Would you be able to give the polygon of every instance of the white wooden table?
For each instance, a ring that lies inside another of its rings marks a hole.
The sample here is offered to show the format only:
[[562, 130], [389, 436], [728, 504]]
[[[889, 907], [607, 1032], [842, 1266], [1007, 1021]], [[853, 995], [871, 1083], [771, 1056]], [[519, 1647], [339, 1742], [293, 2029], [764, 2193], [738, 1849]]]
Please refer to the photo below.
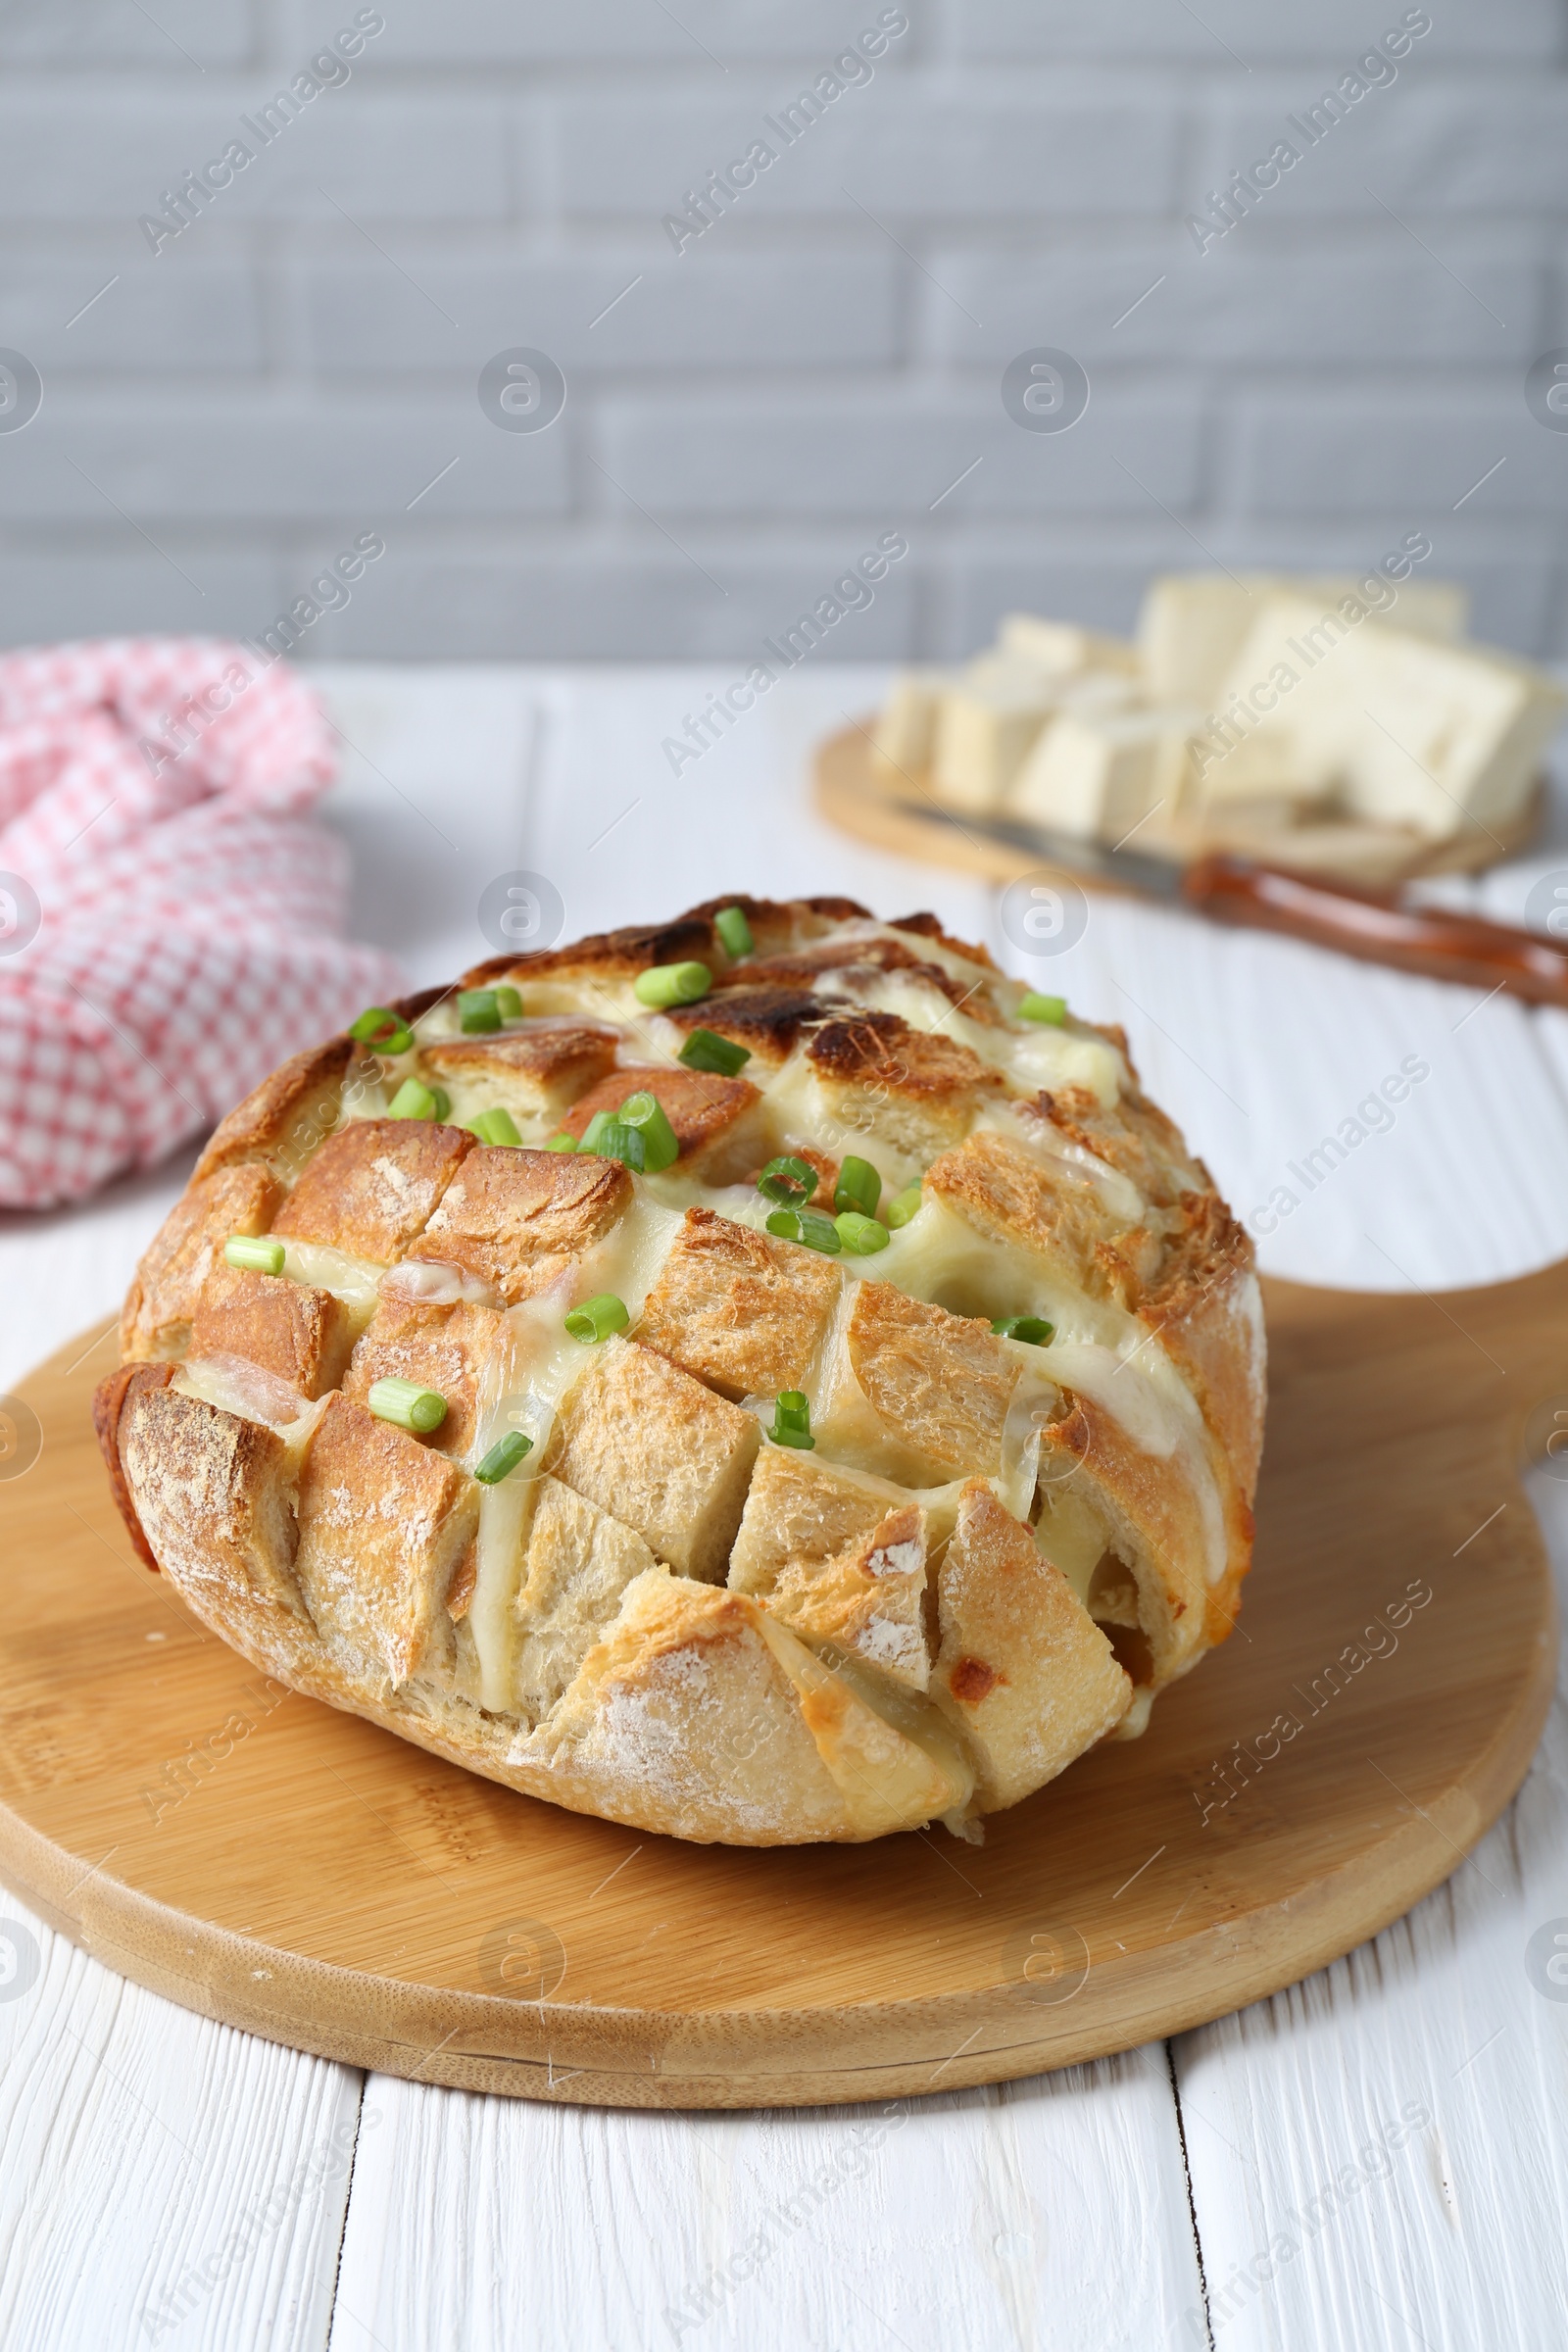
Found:
[[[1568, 2344], [1568, 1996], [1526, 1959], [1532, 1934], [1568, 1916], [1568, 1723], [1560, 1699], [1520, 1798], [1448, 1884], [1372, 1944], [1288, 1993], [1171, 2043], [1040, 2080], [870, 2110], [660, 2117], [514, 2103], [361, 2075], [203, 2022], [107, 1974], [0, 1892], [0, 1911], [38, 1950], [36, 1981], [0, 1983], [0, 2337], [9, 2352], [63, 2346], [422, 2352], [720, 2346], [1101, 2352], [1213, 2343], [1229, 2352], [1467, 2352]], [[444, 977], [482, 952], [473, 909], [486, 879], [520, 865], [552, 876], [565, 900], [568, 933], [666, 912], [724, 889], [847, 892], [895, 916], [923, 905], [1022, 970], [987, 888], [855, 849], [812, 818], [804, 786], [810, 744], [878, 699], [881, 673], [826, 665], [792, 676], [675, 784], [660, 743], [733, 670], [330, 669], [318, 673], [352, 747], [328, 811], [360, 854], [359, 930], [401, 951], [416, 982]], [[1372, 1136], [1261, 1245], [1266, 1268], [1325, 1284], [1435, 1290], [1510, 1276], [1568, 1252], [1568, 1020], [1128, 905], [1097, 900], [1081, 944], [1037, 972], [1091, 1016], [1125, 1021], [1145, 1075], [1246, 1215], [1409, 1054], [1432, 1065], [1389, 1132]], [[0, 1218], [0, 1388], [116, 1304], [138, 1251], [186, 1179], [189, 1155], [74, 1214]], [[800, 2228], [774, 2218], [753, 2276], [730, 2260], [812, 2178], [837, 2184]], [[1530, 1488], [1561, 1563], [1568, 1562], [1568, 1487], [1537, 1473]], [[1511, 912], [1564, 846], [1482, 885], [1481, 903]]]

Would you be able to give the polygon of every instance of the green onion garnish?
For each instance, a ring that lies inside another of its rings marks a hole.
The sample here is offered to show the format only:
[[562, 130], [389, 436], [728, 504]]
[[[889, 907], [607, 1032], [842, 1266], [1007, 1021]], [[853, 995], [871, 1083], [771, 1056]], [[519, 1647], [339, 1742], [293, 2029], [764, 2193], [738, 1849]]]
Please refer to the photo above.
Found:
[[635, 979], [634, 992], [639, 1002], [657, 1010], [697, 1001], [710, 993], [711, 973], [706, 964], [693, 960], [647, 968]]
[[844, 1246], [839, 1228], [833, 1218], [816, 1211], [801, 1208], [779, 1208], [770, 1212], [766, 1219], [766, 1231], [777, 1238], [789, 1240], [827, 1254], [838, 1254]]
[[394, 1056], [404, 1054], [413, 1049], [415, 1042], [413, 1030], [405, 1026], [399, 1026], [383, 1034], [374, 1041], [373, 1050], [376, 1054], [385, 1056]]
[[714, 918], [714, 929], [730, 957], [735, 960], [748, 956], [754, 952], [754, 940], [746, 915], [739, 906], [730, 906], [720, 911]]
[[493, 993], [503, 1019], [508, 1021], [521, 1019], [523, 1011], [523, 1000], [518, 990], [511, 984], [500, 984]]
[[443, 1396], [416, 1382], [390, 1377], [377, 1380], [370, 1387], [367, 1401], [372, 1415], [416, 1434], [426, 1435], [438, 1428], [447, 1417], [448, 1405]]
[[839, 1214], [834, 1221], [843, 1249], [856, 1256], [873, 1254], [888, 1247], [890, 1237], [886, 1227], [874, 1217], [854, 1211], [847, 1211]]
[[786, 1207], [800, 1206], [812, 1198], [819, 1180], [815, 1169], [802, 1159], [792, 1155], [782, 1155], [770, 1160], [758, 1177], [758, 1189], [766, 1198]]
[[1034, 1346], [1045, 1346], [1053, 1339], [1054, 1326], [1039, 1316], [1016, 1315], [993, 1320], [991, 1328], [996, 1336]]
[[1021, 1000], [1017, 1009], [1020, 1016], [1034, 1022], [1061, 1026], [1064, 1022], [1068, 1011], [1064, 997], [1029, 992]]
[[616, 1115], [601, 1112], [595, 1114], [578, 1148], [580, 1152], [616, 1159], [637, 1172], [644, 1172], [646, 1163], [643, 1136], [639, 1129], [624, 1122]]
[[773, 1426], [769, 1434], [775, 1444], [807, 1450], [814, 1449], [815, 1442], [809, 1431], [809, 1408], [808, 1396], [803, 1392], [783, 1392], [776, 1396]]
[[700, 1027], [692, 1030], [677, 1057], [688, 1068], [730, 1077], [735, 1076], [751, 1057], [751, 1051], [705, 1028]]
[[547, 1140], [544, 1146], [545, 1151], [559, 1152], [575, 1152], [584, 1147], [577, 1140], [565, 1130], [561, 1130]]
[[631, 1096], [622, 1103], [616, 1116], [619, 1123], [638, 1131], [643, 1149], [642, 1166], [648, 1174], [658, 1173], [673, 1164], [679, 1155], [679, 1144], [663, 1107], [652, 1092], [642, 1091]]
[[461, 1028], [464, 1034], [491, 1033], [501, 1029], [502, 1017], [497, 992], [487, 989], [459, 992], [457, 1002]]
[[358, 1043], [371, 1043], [401, 1029], [403, 1025], [396, 1012], [385, 1006], [372, 1006], [368, 1008], [349, 1026], [348, 1035]]
[[858, 1212], [866, 1217], [874, 1217], [882, 1190], [882, 1180], [876, 1168], [862, 1158], [851, 1155], [843, 1159], [834, 1193], [835, 1210]]
[[415, 1077], [403, 1081], [388, 1106], [386, 1115], [395, 1119], [437, 1120], [450, 1105], [441, 1090], [430, 1090]]
[[519, 1147], [522, 1141], [520, 1133], [511, 1113], [503, 1106], [495, 1106], [478, 1114], [466, 1124], [482, 1143], [491, 1146]]
[[614, 1294], [601, 1294], [568, 1312], [564, 1318], [564, 1329], [575, 1339], [586, 1344], [599, 1343], [626, 1328], [630, 1320], [629, 1312], [623, 1301]]
[[223, 1252], [225, 1261], [232, 1266], [272, 1276], [282, 1275], [286, 1253], [282, 1244], [274, 1239], [232, 1236], [225, 1243]]
[[533, 1441], [521, 1432], [512, 1431], [501, 1438], [484, 1455], [473, 1471], [474, 1480], [487, 1486], [500, 1484], [533, 1449]]
[[886, 1209], [885, 1220], [889, 1229], [896, 1230], [907, 1224], [921, 1206], [921, 1183], [917, 1180], [895, 1197]]

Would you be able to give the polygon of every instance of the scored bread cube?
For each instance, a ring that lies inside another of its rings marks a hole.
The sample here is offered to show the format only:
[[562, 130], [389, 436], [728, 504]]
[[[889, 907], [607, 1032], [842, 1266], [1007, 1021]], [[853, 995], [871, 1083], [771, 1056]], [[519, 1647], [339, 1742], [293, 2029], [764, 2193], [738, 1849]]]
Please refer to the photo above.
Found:
[[768, 1610], [806, 1642], [841, 1647], [910, 1690], [926, 1690], [930, 1665], [924, 1631], [927, 1543], [926, 1514], [919, 1505], [908, 1501], [894, 1508], [827, 1559], [794, 1558], [783, 1564], [762, 1598]]
[[985, 1321], [958, 1316], [909, 1297], [887, 1284], [862, 1279], [857, 1288], [847, 1327], [848, 1357], [862, 1395], [886, 1429], [910, 1451], [944, 1467], [991, 1472], [1000, 1467], [1006, 1415], [1020, 1372], [1015, 1356]]
[[331, 1292], [220, 1262], [215, 1267], [201, 1293], [193, 1320], [189, 1352], [194, 1359], [221, 1353], [241, 1357], [275, 1375], [304, 1397], [313, 1401], [341, 1383], [354, 1345], [356, 1322], [349, 1307]]
[[1054, 1777], [1120, 1720], [1131, 1700], [1132, 1685], [1059, 1569], [1042, 1555], [1028, 1527], [1005, 1511], [984, 1481], [972, 1480], [959, 1497], [957, 1523], [937, 1575], [940, 1644], [931, 1692], [963, 1733], [978, 1768], [978, 1794], [985, 1810], [1009, 1805]]
[[318, 1630], [401, 1685], [416, 1672], [433, 1651], [440, 1664], [452, 1639], [446, 1603], [461, 1576], [466, 1578], [477, 1525], [478, 1488], [458, 1467], [415, 1438], [373, 1416], [340, 1392], [329, 1396], [300, 1470], [295, 1571], [302, 1594]]
[[655, 1555], [641, 1536], [556, 1478], [543, 1475], [530, 1484], [519, 1587], [511, 1607], [515, 1643], [511, 1676], [515, 1703], [532, 1723], [548, 1712], [574, 1677], [588, 1652], [616, 1615], [625, 1589], [635, 1577], [656, 1568]]
[[760, 1435], [759, 1422], [655, 1352], [627, 1340], [604, 1342], [562, 1401], [543, 1468], [640, 1534], [659, 1557], [686, 1576], [709, 1582], [721, 1578], [741, 1516]]
[[461, 1129], [417, 1119], [370, 1119], [352, 1122], [327, 1138], [307, 1164], [271, 1229], [279, 1237], [333, 1247], [351, 1255], [382, 1264], [394, 1262], [422, 1231], [474, 1140]]
[[679, 1148], [679, 1172], [715, 1185], [735, 1181], [766, 1155], [766, 1136], [759, 1117], [760, 1092], [749, 1080], [683, 1068], [622, 1067], [585, 1093], [562, 1121], [564, 1131], [580, 1140], [594, 1116], [603, 1110], [612, 1116], [631, 1096], [642, 1091], [653, 1094], [665, 1113]]
[[867, 1009], [851, 1017], [827, 1020], [814, 1032], [805, 1050], [807, 1065], [817, 1084], [825, 1112], [847, 1126], [858, 1127], [910, 1158], [923, 1162], [961, 1140], [984, 1102], [1004, 1088], [1003, 1074], [957, 1041], [942, 1034], [917, 1030], [895, 1014]]
[[198, 1160], [194, 1174], [198, 1182], [220, 1168], [261, 1161], [285, 1178], [292, 1176], [339, 1121], [346, 1092], [353, 1088], [356, 1072], [366, 1068], [361, 1048], [347, 1038], [337, 1038], [322, 1046], [309, 1049], [287, 1059], [220, 1121]]
[[829, 1258], [746, 1228], [704, 1207], [690, 1208], [645, 1301], [638, 1341], [732, 1398], [802, 1389], [839, 1299], [843, 1278]]
[[890, 1510], [909, 1499], [904, 1489], [869, 1474], [851, 1472], [790, 1447], [764, 1446], [757, 1458], [741, 1525], [733, 1545], [728, 1580], [732, 1589], [756, 1595], [765, 1594], [791, 1561], [820, 1562], [829, 1559], [877, 1526]]
[[410, 1260], [451, 1263], [492, 1286], [505, 1305], [514, 1304], [543, 1291], [615, 1224], [633, 1201], [633, 1185], [622, 1164], [595, 1156], [499, 1147], [473, 1149], [453, 1180], [420, 1238], [407, 1250]]
[[1157, 1261], [1160, 1244], [1147, 1225], [1131, 1226], [1108, 1206], [1103, 1191], [1068, 1157], [1035, 1154], [995, 1132], [980, 1131], [931, 1164], [923, 1180], [923, 1196], [947, 1204], [989, 1240], [1030, 1252], [1067, 1280], [1098, 1295], [1125, 1291], [1129, 1278], [1147, 1278]]
[[454, 1458], [472, 1450], [483, 1410], [505, 1392], [513, 1354], [513, 1332], [505, 1314], [475, 1303], [420, 1303], [384, 1295], [353, 1352], [342, 1386], [344, 1394], [364, 1402], [376, 1380], [392, 1378], [411, 1381], [441, 1396], [448, 1405], [447, 1416], [426, 1442]]
[[275, 1431], [176, 1391], [148, 1385], [128, 1388], [115, 1436], [126, 1489], [142, 1536], [158, 1564], [204, 1617], [228, 1639], [269, 1641], [270, 1635], [257, 1630], [255, 1618], [303, 1617], [302, 1600], [291, 1570], [296, 1548], [291, 1454]]
[[268, 1166], [255, 1163], [220, 1167], [188, 1187], [142, 1256], [125, 1301], [120, 1334], [122, 1358], [183, 1353], [200, 1295], [229, 1237], [265, 1235], [283, 1196], [280, 1184]]
[[492, 1107], [505, 1107], [518, 1122], [547, 1120], [558, 1125], [562, 1113], [613, 1067], [619, 1041], [614, 1029], [564, 1022], [513, 1034], [444, 1039], [424, 1046], [417, 1056], [421, 1078], [428, 1084], [441, 1084], [451, 1096], [453, 1117], [462, 1123]]
[[727, 985], [693, 1004], [668, 1008], [658, 1019], [674, 1033], [676, 1053], [694, 1030], [705, 1029], [744, 1048], [759, 1066], [773, 1070], [783, 1064], [807, 1029], [824, 1017], [828, 1008], [812, 991], [809, 975], [804, 984]]

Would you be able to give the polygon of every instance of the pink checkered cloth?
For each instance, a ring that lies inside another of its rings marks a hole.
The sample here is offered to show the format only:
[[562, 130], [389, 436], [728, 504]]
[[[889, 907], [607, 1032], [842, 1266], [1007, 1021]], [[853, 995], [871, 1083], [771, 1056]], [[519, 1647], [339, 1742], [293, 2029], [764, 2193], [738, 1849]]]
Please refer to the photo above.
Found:
[[302, 815], [335, 774], [334, 741], [318, 701], [285, 665], [220, 640], [117, 639], [0, 656], [0, 1206], [39, 1207], [80, 1199], [123, 1169], [148, 1166], [213, 1122], [288, 1054], [333, 1032], [401, 986], [396, 964], [377, 951], [343, 940], [349, 862], [341, 841]]

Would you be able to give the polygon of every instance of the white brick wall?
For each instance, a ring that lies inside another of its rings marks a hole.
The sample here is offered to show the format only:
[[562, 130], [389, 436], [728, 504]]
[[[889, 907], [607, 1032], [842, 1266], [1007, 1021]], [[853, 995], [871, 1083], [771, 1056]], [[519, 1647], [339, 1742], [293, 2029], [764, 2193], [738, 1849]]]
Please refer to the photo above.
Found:
[[[1432, 30], [1233, 230], [1200, 253], [1182, 222], [1404, 16], [1398, 0], [906, 0], [910, 28], [714, 223], [677, 255], [660, 223], [880, 14], [865, 0], [381, 0], [385, 30], [156, 257], [136, 224], [357, 14], [354, 0], [10, 0], [0, 30], [0, 340], [42, 372], [42, 410], [0, 447], [0, 638], [145, 627], [259, 631], [357, 531], [380, 529], [388, 554], [309, 639], [313, 656], [742, 656], [840, 573], [874, 528], [903, 527], [911, 555], [830, 646], [837, 659], [961, 652], [1018, 602], [1126, 627], [1151, 568], [1217, 563], [1359, 564], [1422, 527], [1440, 568], [1471, 582], [1481, 631], [1533, 653], [1568, 653], [1568, 440], [1534, 423], [1522, 394], [1530, 362], [1568, 337], [1563, 260], [1568, 165], [1565, 0], [1430, 0]], [[1090, 373], [1090, 410], [1067, 435], [1024, 433], [1002, 410], [1001, 370], [1031, 345], [1064, 347]], [[545, 433], [501, 432], [479, 409], [478, 371], [508, 346], [543, 348], [566, 374], [566, 410]]]

